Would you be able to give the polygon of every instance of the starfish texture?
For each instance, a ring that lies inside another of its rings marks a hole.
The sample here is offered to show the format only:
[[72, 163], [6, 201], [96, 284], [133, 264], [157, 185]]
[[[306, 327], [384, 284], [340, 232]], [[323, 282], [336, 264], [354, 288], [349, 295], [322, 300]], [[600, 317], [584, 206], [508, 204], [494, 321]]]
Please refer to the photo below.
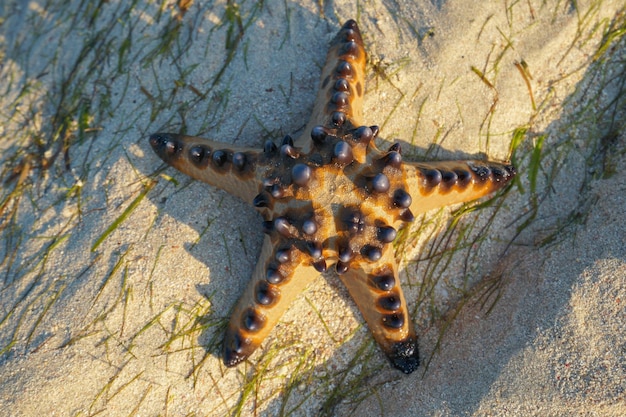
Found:
[[398, 268], [392, 245], [399, 228], [414, 219], [414, 215], [442, 206], [474, 200], [504, 187], [516, 175], [512, 165], [479, 161], [418, 162], [403, 161], [399, 144], [395, 144], [385, 151], [379, 150], [374, 143], [379, 127], [362, 125], [366, 54], [358, 26], [354, 20], [348, 20], [331, 43], [312, 115], [302, 135], [295, 140], [287, 135], [279, 146], [268, 140], [263, 149], [241, 148], [201, 138], [169, 133], [151, 134], [150, 144], [161, 159], [186, 174], [222, 189], [257, 207], [264, 219], [262, 227], [266, 234], [258, 261], [250, 283], [234, 309], [224, 338], [223, 357], [226, 366], [233, 366], [248, 358], [268, 335], [291, 303], [315, 277], [333, 265], [365, 319], [376, 341], [395, 367], [406, 373], [412, 373], [419, 365], [417, 340], [398, 277]]

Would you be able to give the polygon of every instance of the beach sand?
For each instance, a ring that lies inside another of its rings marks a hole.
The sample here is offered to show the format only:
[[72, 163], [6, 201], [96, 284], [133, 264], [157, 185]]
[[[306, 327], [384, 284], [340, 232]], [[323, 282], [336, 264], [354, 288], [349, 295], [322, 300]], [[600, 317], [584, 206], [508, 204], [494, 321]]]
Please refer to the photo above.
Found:
[[[115, 2], [73, 4], [11, 1], [0, 4], [0, 79], [0, 156], [3, 185], [0, 203], [0, 406], [6, 416], [350, 415], [377, 416], [626, 416], [626, 122], [626, 9], [622, 1], [475, 2], [447, 1], [313, 2], [179, 3]], [[353, 302], [334, 274], [324, 274], [301, 295], [263, 345], [247, 362], [231, 370], [220, 362], [221, 338], [230, 310], [247, 284], [262, 242], [261, 217], [237, 199], [168, 168], [152, 153], [146, 138], [155, 131], [181, 131], [247, 147], [302, 131], [312, 107], [328, 43], [348, 18], [357, 19], [369, 54], [365, 120], [381, 126], [381, 148], [400, 141], [405, 159], [510, 159], [518, 168], [518, 181], [487, 205], [446, 208], [418, 219], [397, 245], [402, 283], [419, 337], [422, 366], [408, 377], [392, 368], [373, 341]]]

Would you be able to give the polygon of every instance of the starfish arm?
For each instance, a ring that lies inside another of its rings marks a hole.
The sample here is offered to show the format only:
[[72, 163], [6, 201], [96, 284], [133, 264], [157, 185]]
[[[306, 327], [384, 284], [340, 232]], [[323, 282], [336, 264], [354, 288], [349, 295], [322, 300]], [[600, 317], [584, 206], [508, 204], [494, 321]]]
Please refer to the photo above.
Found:
[[511, 165], [485, 161], [444, 161], [440, 162], [405, 162], [402, 168], [404, 177], [412, 199], [410, 209], [413, 214], [423, 213], [433, 209], [453, 204], [471, 201], [493, 193], [507, 185], [514, 177], [516, 173], [515, 168]]
[[226, 144], [202, 138], [169, 133], [157, 133], [150, 136], [150, 143], [154, 151], [163, 161], [193, 178], [210, 184], [240, 198], [248, 203], [252, 202], [259, 189], [257, 174], [258, 162], [262, 152], [255, 149], [230, 146]]
[[309, 133], [317, 126], [329, 128], [337, 128], [346, 125], [353, 127], [359, 126], [363, 117], [363, 99], [365, 91], [365, 78], [366, 54], [359, 28], [354, 20], [349, 20], [342, 27], [331, 43], [321, 75], [319, 90], [309, 122], [302, 136], [296, 141], [296, 145], [302, 148], [306, 154], [309, 150], [311, 137]]
[[275, 237], [266, 236], [258, 262], [249, 285], [239, 300], [231, 315], [230, 321], [225, 334], [223, 349], [223, 359], [226, 366], [231, 367], [245, 360], [254, 352], [273, 329], [292, 302], [319, 273], [310, 263], [310, 257], [300, 251], [294, 246], [284, 246], [288, 242], [275, 239]]
[[396, 263], [391, 245], [387, 245], [380, 260], [374, 263], [364, 261], [352, 264], [351, 268], [344, 274], [339, 275], [357, 305], [376, 341], [395, 367], [407, 374], [416, 370], [419, 364], [419, 356], [416, 335], [408, 312], [406, 300], [400, 285]]

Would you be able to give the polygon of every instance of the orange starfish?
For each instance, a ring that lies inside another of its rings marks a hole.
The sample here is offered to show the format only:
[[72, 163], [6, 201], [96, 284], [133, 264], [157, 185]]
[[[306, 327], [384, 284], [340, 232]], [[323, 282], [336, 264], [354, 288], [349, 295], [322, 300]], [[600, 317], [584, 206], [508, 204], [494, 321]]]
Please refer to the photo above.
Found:
[[312, 115], [303, 135], [294, 141], [288, 135], [279, 146], [267, 141], [263, 149], [241, 148], [201, 138], [168, 133], [157, 133], [150, 137], [150, 145], [164, 161], [186, 174], [224, 190], [257, 208], [264, 218], [263, 229], [266, 234], [259, 259], [250, 283], [234, 310], [225, 336], [223, 353], [226, 366], [234, 366], [249, 357], [268, 335], [292, 302], [317, 275], [333, 265], [364, 317], [375, 339], [395, 367], [408, 374], [417, 369], [419, 362], [417, 340], [398, 277], [398, 268], [391, 243], [396, 237], [398, 228], [413, 220], [415, 215], [443, 206], [477, 199], [504, 187], [516, 175], [512, 165], [481, 161], [403, 162], [399, 143], [384, 151], [378, 150], [373, 141], [379, 133], [378, 127], [362, 125], [366, 54], [358, 26], [354, 20], [348, 20], [331, 43], [322, 73], [320, 88]]

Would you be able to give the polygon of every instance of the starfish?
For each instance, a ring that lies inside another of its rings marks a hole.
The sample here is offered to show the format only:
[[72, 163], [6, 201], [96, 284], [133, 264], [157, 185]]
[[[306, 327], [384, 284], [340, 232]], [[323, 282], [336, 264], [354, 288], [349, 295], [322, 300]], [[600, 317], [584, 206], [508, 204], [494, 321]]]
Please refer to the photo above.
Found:
[[296, 139], [286, 136], [278, 146], [271, 141], [265, 143], [263, 149], [238, 147], [202, 138], [170, 133], [157, 133], [150, 136], [150, 145], [163, 161], [195, 179], [205, 182], [236, 196], [258, 209], [264, 219], [262, 228], [266, 235], [251, 281], [232, 312], [223, 343], [223, 359], [226, 366], [234, 366], [248, 358], [269, 334], [294, 299], [320, 274], [332, 266], [356, 303], [377, 343], [395, 367], [407, 374], [413, 372], [419, 365], [417, 338], [398, 277], [398, 266], [391, 243], [395, 240], [399, 228], [414, 220], [414, 216], [442, 206], [474, 200], [503, 188], [515, 175], [515, 167], [503, 163], [476, 161], [403, 162], [400, 145], [395, 144], [385, 151], [378, 149], [374, 142], [380, 128], [362, 124], [366, 54], [357, 22], [348, 20], [331, 43], [321, 78], [320, 87], [312, 114], [303, 134]]

